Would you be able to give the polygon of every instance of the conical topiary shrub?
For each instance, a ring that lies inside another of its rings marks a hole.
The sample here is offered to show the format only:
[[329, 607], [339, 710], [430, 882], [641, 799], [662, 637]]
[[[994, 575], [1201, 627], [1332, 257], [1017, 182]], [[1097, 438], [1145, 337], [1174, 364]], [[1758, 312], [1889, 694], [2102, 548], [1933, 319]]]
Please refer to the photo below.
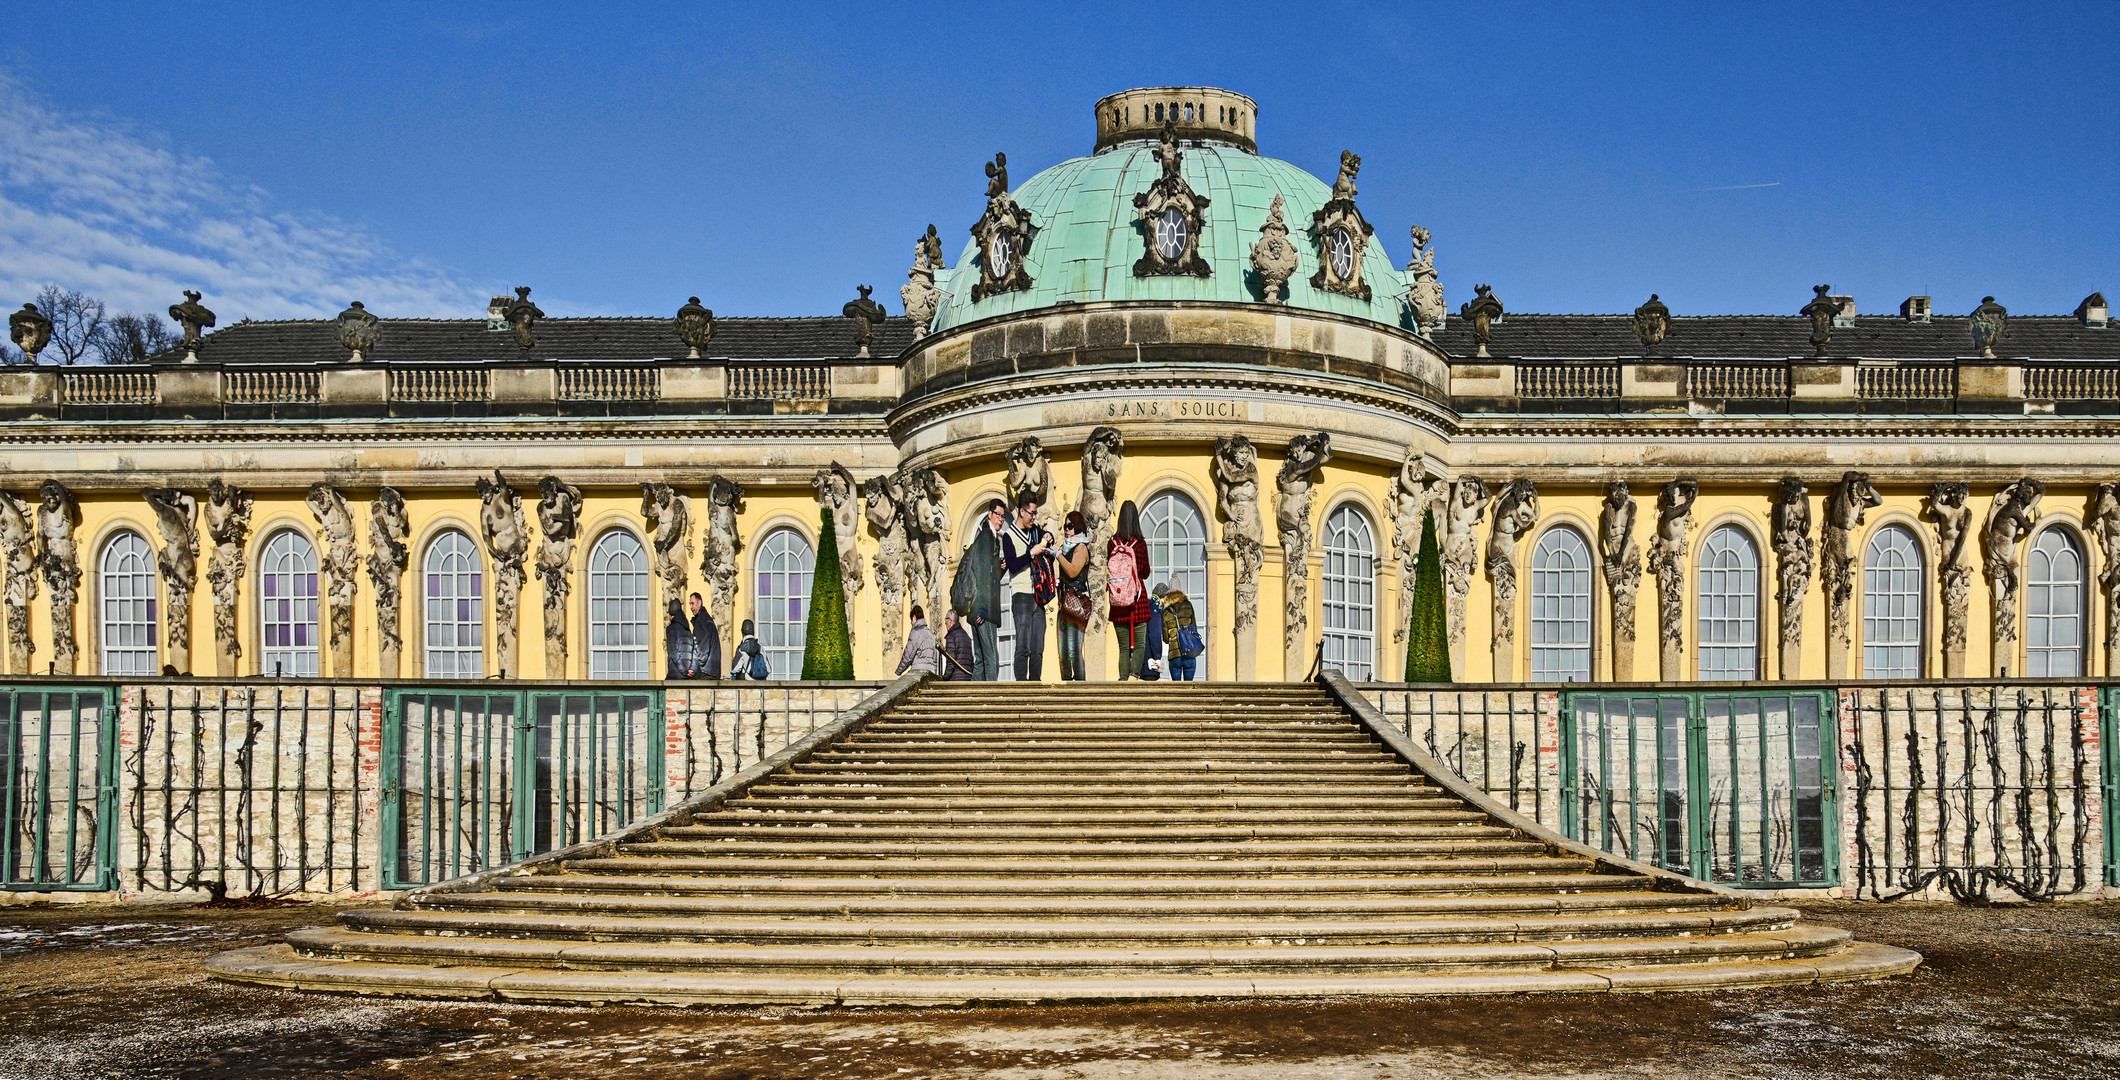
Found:
[[805, 680], [851, 680], [854, 676], [846, 612], [845, 592], [833, 518], [829, 508], [820, 507], [822, 526], [809, 603], [804, 656], [801, 678]]
[[1413, 608], [1409, 627], [1406, 672], [1407, 682], [1452, 682], [1451, 660], [1447, 635], [1447, 617], [1439, 547], [1432, 510], [1423, 513], [1421, 538], [1416, 563]]

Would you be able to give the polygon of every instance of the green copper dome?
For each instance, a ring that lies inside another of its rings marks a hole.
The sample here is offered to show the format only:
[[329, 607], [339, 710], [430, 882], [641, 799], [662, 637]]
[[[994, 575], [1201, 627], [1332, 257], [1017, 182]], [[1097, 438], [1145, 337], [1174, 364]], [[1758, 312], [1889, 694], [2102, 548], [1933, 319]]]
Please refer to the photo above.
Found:
[[954, 264], [936, 282], [944, 294], [933, 325], [936, 331], [1000, 315], [1046, 308], [1063, 302], [1152, 301], [1262, 302], [1249, 257], [1276, 194], [1284, 199], [1284, 219], [1302, 262], [1286, 286], [1285, 303], [1291, 307], [1336, 313], [1409, 328], [1403, 274], [1389, 262], [1379, 235], [1369, 238], [1361, 278], [1373, 290], [1370, 300], [1314, 288], [1309, 279], [1318, 269], [1318, 242], [1312, 231], [1312, 214], [1331, 200], [1331, 185], [1295, 166], [1223, 143], [1185, 141], [1181, 174], [1197, 196], [1208, 198], [1199, 252], [1212, 269], [1210, 277], [1135, 276], [1134, 265], [1145, 253], [1133, 199], [1162, 175], [1152, 139], [1133, 139], [1096, 154], [1061, 162], [1022, 182], [1011, 195], [1029, 213], [1037, 230], [1024, 265], [1033, 287], [972, 300], [972, 289], [980, 277], [976, 242], [968, 239]]

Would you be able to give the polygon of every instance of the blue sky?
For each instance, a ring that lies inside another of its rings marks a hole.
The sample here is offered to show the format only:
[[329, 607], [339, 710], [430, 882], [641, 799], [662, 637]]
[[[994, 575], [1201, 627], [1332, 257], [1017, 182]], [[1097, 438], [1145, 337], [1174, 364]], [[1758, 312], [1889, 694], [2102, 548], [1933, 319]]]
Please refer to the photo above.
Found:
[[1407, 225], [1430, 227], [1452, 304], [1487, 282], [1514, 311], [1625, 311], [1657, 291], [1678, 314], [1797, 311], [1824, 282], [1876, 313], [1925, 292], [1940, 312], [1966, 312], [1991, 293], [2017, 313], [2068, 313], [2086, 293], [2120, 287], [2120, 3], [2077, 5], [1650, 6], [1325, 4], [745, 5], [211, 5], [39, 4], [12, 11], [0, 53], [0, 303], [12, 309], [46, 281], [97, 292], [121, 308], [158, 310], [198, 286], [225, 320], [330, 314], [355, 297], [385, 317], [481, 315], [485, 297], [527, 283], [548, 314], [668, 314], [692, 294], [726, 316], [835, 313], [863, 282], [894, 302], [914, 236], [935, 221], [953, 254], [983, 204], [983, 162], [1005, 150], [1016, 180], [1090, 148], [1094, 99], [1139, 84], [1226, 85], [1260, 101], [1260, 149], [1330, 178], [1342, 147], [1362, 154], [1361, 202], [1393, 259], [1404, 264]]

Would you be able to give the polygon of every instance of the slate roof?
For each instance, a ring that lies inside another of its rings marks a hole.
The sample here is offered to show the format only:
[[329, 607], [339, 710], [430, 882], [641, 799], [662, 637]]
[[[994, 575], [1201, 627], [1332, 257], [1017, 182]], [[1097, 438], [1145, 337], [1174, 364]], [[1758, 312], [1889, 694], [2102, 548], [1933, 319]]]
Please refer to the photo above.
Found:
[[[545, 318], [534, 324], [534, 346], [526, 353], [518, 348], [512, 331], [488, 331], [485, 320], [386, 319], [381, 323], [378, 344], [363, 357], [381, 363], [490, 364], [524, 360], [631, 361], [684, 357], [689, 350], [678, 338], [670, 318]], [[855, 356], [856, 321], [842, 317], [759, 318], [716, 318], [716, 332], [703, 357], [742, 360], [812, 360]], [[341, 362], [347, 358], [333, 322], [325, 320], [239, 322], [207, 334], [201, 359], [225, 364]], [[871, 356], [894, 357], [914, 340], [910, 319], [895, 316], [877, 326]]]
[[[1599, 358], [1652, 356], [1745, 359], [1781, 359], [1813, 356], [1810, 321], [1802, 316], [1745, 315], [1675, 316], [1666, 339], [1653, 351], [1645, 349], [1634, 332], [1630, 315], [1509, 314], [1493, 326], [1489, 353], [1498, 358]], [[1913, 324], [1896, 315], [1857, 316], [1853, 327], [1835, 327], [1825, 353], [1828, 358], [1942, 359], [1978, 356], [1967, 316], [1936, 316], [1930, 324]], [[1996, 356], [2053, 360], [2120, 360], [2120, 322], [2101, 328], [2084, 327], [2074, 316], [2011, 316], [1995, 349]], [[1433, 340], [1454, 358], [1475, 355], [1471, 319], [1454, 314]]]

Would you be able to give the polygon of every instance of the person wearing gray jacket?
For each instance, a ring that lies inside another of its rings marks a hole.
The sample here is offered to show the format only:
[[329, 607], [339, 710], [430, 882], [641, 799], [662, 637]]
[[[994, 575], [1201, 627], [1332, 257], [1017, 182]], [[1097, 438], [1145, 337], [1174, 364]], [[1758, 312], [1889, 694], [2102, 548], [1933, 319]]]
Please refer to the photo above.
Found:
[[940, 659], [936, 639], [925, 621], [924, 610], [920, 605], [911, 607], [912, 624], [904, 651], [895, 672], [902, 675], [910, 670], [940, 675]]

